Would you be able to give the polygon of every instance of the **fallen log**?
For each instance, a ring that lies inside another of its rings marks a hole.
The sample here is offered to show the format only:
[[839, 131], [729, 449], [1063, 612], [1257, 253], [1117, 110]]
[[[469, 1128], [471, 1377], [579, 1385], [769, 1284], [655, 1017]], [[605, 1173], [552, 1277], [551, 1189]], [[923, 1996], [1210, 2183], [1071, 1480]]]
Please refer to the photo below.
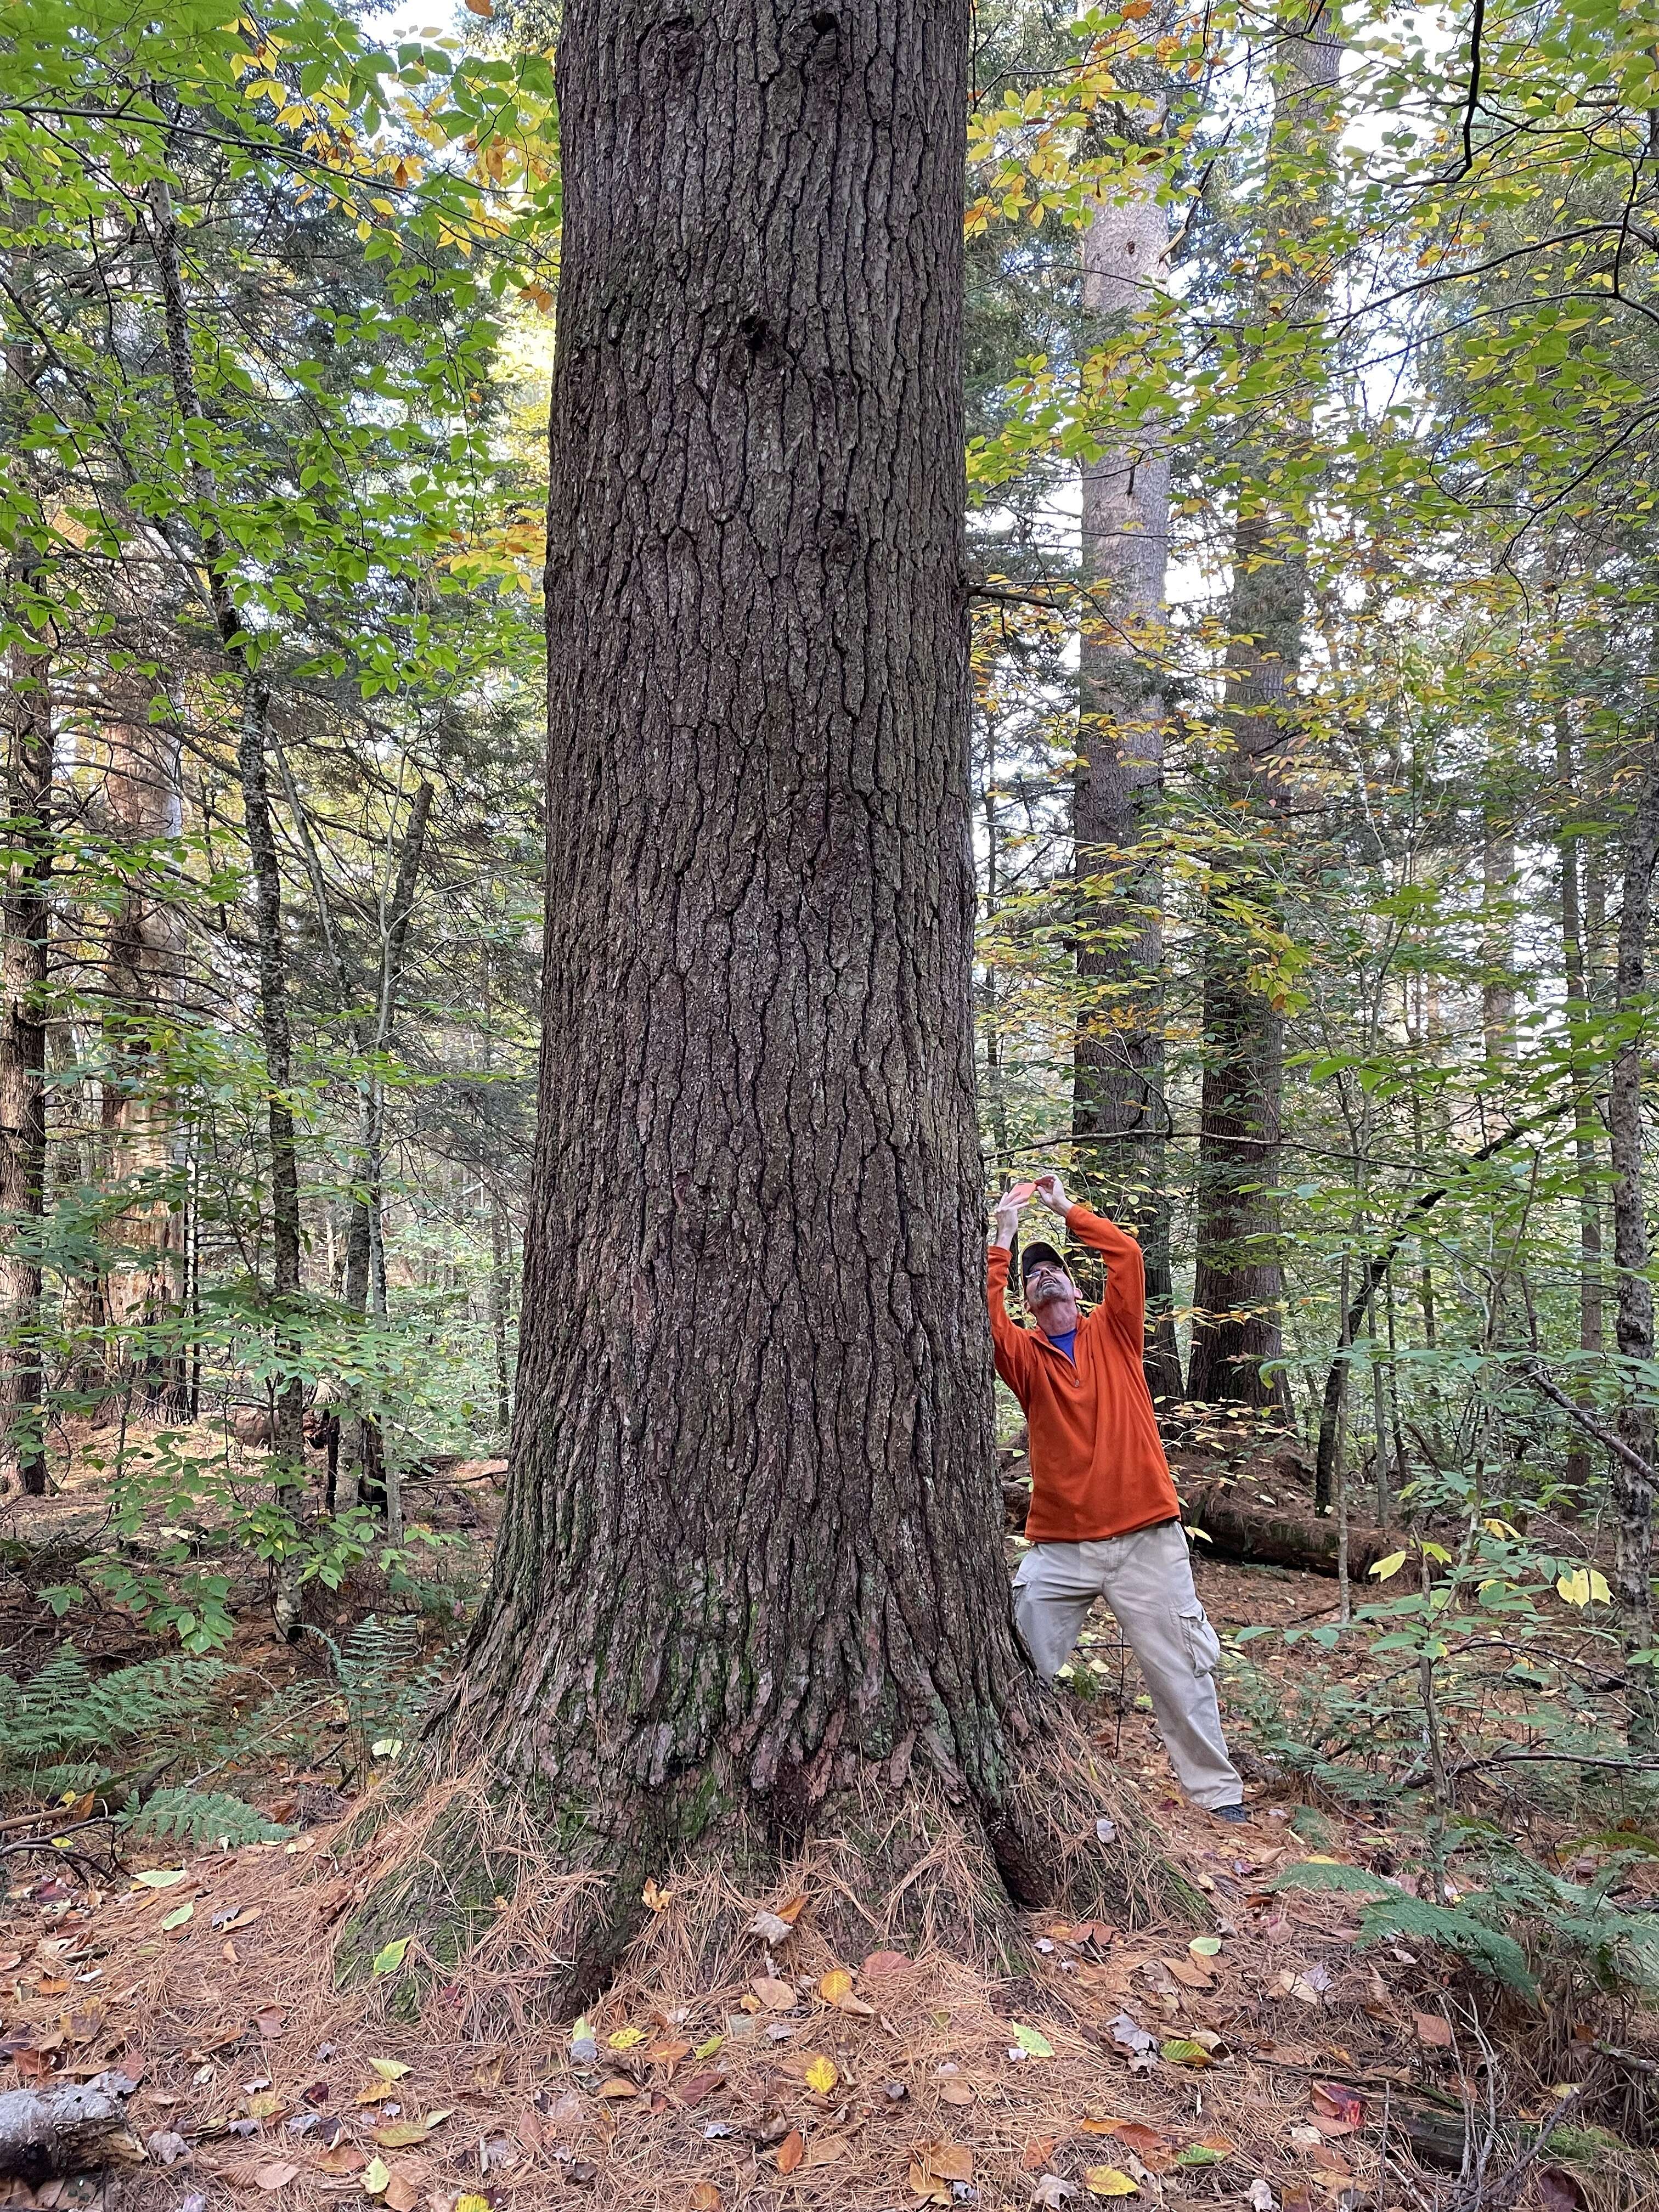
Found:
[[[1279, 1510], [1248, 1502], [1234, 1486], [1209, 1483], [1182, 1488], [1182, 1518], [1188, 1528], [1203, 1532], [1197, 1547], [1204, 1553], [1249, 1564], [1270, 1565], [1334, 1577], [1338, 1572], [1339, 1528], [1334, 1516], [1316, 1517], [1311, 1512]], [[1348, 1571], [1356, 1583], [1365, 1579], [1371, 1566], [1401, 1547], [1398, 1538], [1370, 1524], [1350, 1524], [1348, 1534]]]
[[136, 2085], [119, 2073], [106, 2073], [85, 2082], [46, 2090], [21, 2089], [0, 2094], [0, 2179], [21, 2180], [33, 2185], [48, 2179], [95, 2171], [111, 2166], [132, 2166], [143, 2161], [144, 2149], [126, 2123], [125, 2100]]

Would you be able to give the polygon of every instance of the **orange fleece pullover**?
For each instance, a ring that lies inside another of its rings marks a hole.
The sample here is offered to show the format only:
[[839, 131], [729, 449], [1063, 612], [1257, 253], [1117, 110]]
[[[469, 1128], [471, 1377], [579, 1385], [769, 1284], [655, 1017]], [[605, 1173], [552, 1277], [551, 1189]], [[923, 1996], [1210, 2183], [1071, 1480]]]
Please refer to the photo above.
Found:
[[1079, 1204], [1065, 1217], [1069, 1235], [1107, 1257], [1108, 1278], [1103, 1300], [1079, 1321], [1072, 1358], [1040, 1333], [1015, 1324], [1005, 1304], [1011, 1254], [994, 1246], [988, 1254], [988, 1297], [997, 1371], [1019, 1401], [1028, 1421], [1032, 1498], [1024, 1534], [1033, 1541], [1085, 1541], [1123, 1534], [1178, 1517], [1179, 1507], [1144, 1373], [1145, 1270], [1139, 1246], [1121, 1229]]

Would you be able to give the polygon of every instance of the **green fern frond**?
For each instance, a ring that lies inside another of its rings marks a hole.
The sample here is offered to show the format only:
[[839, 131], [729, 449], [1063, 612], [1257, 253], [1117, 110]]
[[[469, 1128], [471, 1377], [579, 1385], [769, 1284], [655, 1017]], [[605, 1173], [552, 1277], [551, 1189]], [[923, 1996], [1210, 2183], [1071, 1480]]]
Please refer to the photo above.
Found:
[[125, 1826], [126, 1834], [173, 1839], [186, 1844], [226, 1843], [234, 1846], [253, 1842], [283, 1840], [294, 1832], [231, 1794], [176, 1788], [156, 1791]]
[[1409, 1896], [1370, 1870], [1339, 1863], [1304, 1862], [1283, 1870], [1272, 1886], [1278, 1890], [1296, 1888], [1362, 1894], [1370, 1900], [1361, 1917], [1359, 1941], [1363, 1946], [1406, 1936], [1455, 1951], [1472, 1965], [1518, 1994], [1534, 1998], [1538, 1990], [1520, 1945], [1466, 1907], [1449, 1906]]
[[1275, 1890], [1293, 1889], [1349, 1892], [1376, 1898], [1390, 1894], [1394, 1886], [1382, 1876], [1368, 1869], [1323, 1860], [1300, 1862], [1282, 1870], [1269, 1886]]
[[76, 1647], [65, 1644], [26, 1683], [0, 1675], [0, 1781], [31, 1780], [43, 1765], [56, 1765], [141, 1738], [198, 1717], [211, 1705], [225, 1670], [220, 1662], [170, 1655], [137, 1663], [96, 1679]]
[[1368, 1907], [1362, 1916], [1359, 1940], [1363, 1946], [1406, 1936], [1455, 1951], [1478, 1968], [1519, 1995], [1535, 2000], [1538, 1988], [1520, 1945], [1511, 1937], [1491, 1927], [1465, 1908], [1446, 1906], [1396, 1893]]
[[33, 1770], [29, 1778], [30, 1788], [45, 1800], [58, 1801], [68, 1796], [80, 1796], [88, 1791], [99, 1790], [110, 1779], [112, 1770], [106, 1762], [92, 1759], [44, 1766]]

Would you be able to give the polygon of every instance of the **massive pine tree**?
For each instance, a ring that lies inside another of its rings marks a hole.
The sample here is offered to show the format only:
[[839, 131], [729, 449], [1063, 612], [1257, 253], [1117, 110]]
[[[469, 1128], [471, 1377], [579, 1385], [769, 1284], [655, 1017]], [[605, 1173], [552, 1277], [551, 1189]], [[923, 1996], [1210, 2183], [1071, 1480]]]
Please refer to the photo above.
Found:
[[521, 1359], [507, 1498], [492, 1590], [439, 1733], [494, 1796], [530, 1804], [564, 1859], [605, 1875], [571, 1944], [577, 1994], [601, 1976], [637, 1913], [641, 1884], [686, 1846], [781, 1850], [881, 1793], [915, 1792], [983, 1832], [1016, 1888], [1041, 1881], [1016, 1782], [1042, 1730], [1040, 1697], [1012, 1634], [994, 1476], [970, 1032], [971, 928], [960, 332], [967, 9], [963, 0], [715, 0], [693, 15], [578, 0], [566, 13], [557, 64], [567, 202], [550, 431], [548, 871], [540, 1129], [526, 1244]]

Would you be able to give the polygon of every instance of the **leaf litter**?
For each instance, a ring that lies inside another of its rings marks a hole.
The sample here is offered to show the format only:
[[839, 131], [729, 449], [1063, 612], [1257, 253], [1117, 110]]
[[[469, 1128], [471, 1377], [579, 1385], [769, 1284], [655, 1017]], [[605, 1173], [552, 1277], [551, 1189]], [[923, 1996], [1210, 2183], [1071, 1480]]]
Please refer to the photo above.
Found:
[[[1410, 2057], [1414, 2013], [1441, 2051], [1451, 2041], [1431, 1967], [1351, 1958], [1336, 1899], [1300, 1902], [1294, 1931], [1232, 1896], [1226, 1942], [1180, 1926], [1032, 1925], [1034, 1969], [1006, 2008], [1000, 1987], [935, 1939], [876, 1929], [871, 1948], [837, 1947], [817, 1923], [836, 1869], [808, 1855], [787, 1897], [738, 1900], [714, 1877], [676, 1869], [617, 1984], [574, 2030], [513, 2017], [510, 1979], [484, 1972], [433, 1989], [416, 2020], [396, 2017], [396, 1975], [338, 1993], [328, 1975], [328, 1935], [355, 1877], [324, 1838], [307, 1856], [252, 1845], [176, 1868], [160, 1895], [197, 1883], [194, 1916], [148, 1955], [132, 1892], [88, 1911], [112, 1991], [91, 2032], [64, 2030], [46, 2006], [21, 2028], [46, 2072], [116, 2057], [143, 2079], [144, 2125], [240, 2196], [301, 2212], [368, 2199], [396, 2212], [532, 2212], [552, 2190], [577, 2189], [597, 2208], [735, 2212], [761, 2172], [781, 2201], [856, 2208], [1028, 2203], [1060, 2209], [1121, 2194], [1129, 2203], [1200, 2183], [1239, 2203], [1268, 2174], [1274, 2203], [1295, 2203], [1299, 2175], [1339, 2175], [1291, 2140], [1298, 2127], [1362, 2183], [1376, 2173], [1371, 2100], [1346, 2078]], [[1227, 1864], [1195, 1822], [1180, 1842], [1222, 1882]], [[768, 2019], [800, 2027], [799, 2051], [754, 2035]], [[325, 2111], [328, 2131], [285, 2132], [301, 2105]], [[234, 1912], [243, 1932], [243, 1956], [222, 1959], [220, 1932]], [[1279, 1986], [1284, 1972], [1316, 1988], [1316, 2007]], [[1199, 1986], [1173, 1972], [1190, 1960]]]

